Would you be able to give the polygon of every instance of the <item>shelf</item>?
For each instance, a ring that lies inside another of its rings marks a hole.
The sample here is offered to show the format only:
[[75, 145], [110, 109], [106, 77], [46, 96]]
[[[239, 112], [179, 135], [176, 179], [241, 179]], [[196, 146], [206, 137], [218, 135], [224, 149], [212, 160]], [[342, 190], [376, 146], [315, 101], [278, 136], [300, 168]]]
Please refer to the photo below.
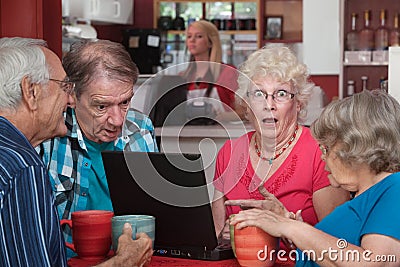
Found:
[[294, 40], [293, 38], [293, 40], [277, 39], [265, 40], [264, 38], [263, 43], [263, 45], [265, 45], [269, 43], [278, 43], [287, 44], [302, 43], [302, 40], [300, 39]]
[[[179, 3], [196, 2], [205, 3], [214, 2], [211, 0], [161, 0], [158, 2], [164, 2]], [[253, 0], [219, 0], [216, 2], [256, 2]]]
[[[263, 43], [301, 43], [303, 38], [302, 34], [303, 28], [303, 1], [301, 0], [296, 1], [274, 0], [268, 0], [264, 2], [264, 11], [263, 16], [262, 31]], [[278, 16], [282, 17], [282, 39], [268, 39], [264, 37], [267, 31], [266, 18], [270, 16]]]
[[388, 62], [374, 62], [358, 63], [349, 63], [345, 62], [344, 61], [343, 66], [367, 66], [365, 67], [372, 66], [370, 67], [377, 66], [388, 66]]
[[[255, 30], [222, 30], [218, 32], [222, 35], [254, 35], [256, 38], [253, 40], [257, 43], [257, 47], [261, 47], [262, 37], [262, 24], [263, 18], [261, 15], [264, 8], [260, 6], [263, 1], [259, 0], [223, 0], [217, 2], [232, 3], [232, 4], [239, 3], [255, 3], [256, 7], [255, 12], [256, 10], [255, 19]], [[209, 3], [211, 4], [216, 2], [212, 0], [153, 0], [153, 25], [156, 29], [160, 15], [160, 3], [202, 3], [204, 4]], [[183, 35], [186, 33], [185, 30], [170, 30], [166, 33], [174, 35]], [[211, 19], [207, 15], [205, 11], [205, 5], [203, 5], [203, 19]], [[232, 13], [232, 17], [235, 17], [236, 13]], [[235, 12], [234, 8], [232, 11]]]
[[263, 39], [263, 42], [264, 44], [269, 43], [302, 43], [302, 32], [283, 32], [283, 38], [281, 39]]
[[363, 12], [366, 10], [371, 10], [371, 28], [376, 29], [379, 25], [379, 13], [381, 9], [387, 9], [387, 24], [389, 28], [392, 27], [394, 13], [400, 9], [400, 1], [396, 0], [371, 0], [367, 1], [351, 0], [340, 0], [341, 8], [340, 12], [341, 16], [340, 23], [341, 30], [340, 43], [342, 55], [339, 83], [339, 97], [343, 97], [347, 96], [347, 81], [352, 80], [356, 81], [356, 92], [361, 92], [361, 76], [368, 76], [368, 88], [379, 88], [379, 81], [383, 78], [388, 78], [388, 72], [389, 66], [388, 62], [384, 61], [377, 62], [377, 61], [354, 63], [345, 62], [346, 35], [351, 29], [351, 14], [354, 13], [359, 14], [356, 23], [356, 29], [359, 30], [363, 27]]
[[[229, 30], [225, 31], [219, 31], [220, 34], [235, 35], [239, 34], [248, 35], [257, 35], [258, 33], [258, 31], [256, 30]], [[176, 35], [185, 34], [185, 31], [183, 30], [168, 30], [167, 32], [168, 34], [172, 34]]]

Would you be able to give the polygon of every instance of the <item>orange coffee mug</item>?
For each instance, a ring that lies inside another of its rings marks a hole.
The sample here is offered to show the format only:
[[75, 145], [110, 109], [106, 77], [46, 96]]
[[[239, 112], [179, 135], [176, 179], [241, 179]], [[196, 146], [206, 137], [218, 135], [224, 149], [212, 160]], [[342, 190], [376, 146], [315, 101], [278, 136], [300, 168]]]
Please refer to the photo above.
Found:
[[276, 258], [276, 252], [279, 247], [279, 238], [272, 236], [265, 232], [261, 229], [253, 226], [249, 226], [239, 230], [235, 225], [234, 230], [234, 247], [235, 255], [240, 265], [244, 267], [266, 267], [273, 266], [275, 262]]

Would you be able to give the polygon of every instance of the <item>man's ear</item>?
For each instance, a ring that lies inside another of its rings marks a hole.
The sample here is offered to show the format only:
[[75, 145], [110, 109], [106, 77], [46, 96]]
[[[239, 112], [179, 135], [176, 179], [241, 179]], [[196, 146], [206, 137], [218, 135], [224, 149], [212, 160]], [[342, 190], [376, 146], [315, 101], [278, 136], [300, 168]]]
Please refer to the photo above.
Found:
[[40, 85], [35, 83], [31, 83], [31, 81], [29, 77], [25, 76], [22, 80], [20, 85], [21, 87], [22, 99], [25, 104], [25, 105], [30, 108], [28, 109], [35, 110], [38, 108], [38, 101], [40, 90]]

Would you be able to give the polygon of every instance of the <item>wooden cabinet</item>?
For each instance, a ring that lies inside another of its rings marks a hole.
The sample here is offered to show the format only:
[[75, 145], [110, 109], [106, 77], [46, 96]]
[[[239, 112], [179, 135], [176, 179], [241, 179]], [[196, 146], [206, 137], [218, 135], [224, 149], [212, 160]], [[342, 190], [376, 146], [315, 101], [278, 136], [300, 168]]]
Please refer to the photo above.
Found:
[[[303, 0], [233, 0], [222, 0], [218, 1], [208, 0], [154, 0], [153, 17], [153, 27], [157, 28], [157, 23], [161, 13], [160, 3], [186, 3], [190, 2], [203, 4], [203, 14], [202, 18], [208, 19], [212, 19], [212, 17], [208, 17], [204, 9], [206, 4], [212, 4], [224, 2], [231, 3], [256, 3], [256, 13], [255, 17], [256, 21], [256, 30], [245, 30], [225, 31], [221, 31], [221, 34], [231, 34], [229, 35], [241, 34], [256, 35], [257, 48], [269, 43], [295, 43], [302, 42], [303, 20]], [[267, 34], [268, 29], [267, 18], [272, 18], [281, 18], [281, 34], [276, 38], [269, 38]], [[169, 31], [169, 33], [176, 34], [182, 34], [182, 31]], [[235, 16], [234, 9], [231, 15]]]
[[355, 92], [360, 92], [362, 88], [361, 76], [367, 76], [368, 78], [367, 89], [380, 88], [380, 79], [388, 79], [388, 62], [381, 61], [361, 62], [354, 63], [350, 62], [345, 62], [346, 40], [346, 36], [351, 28], [351, 14], [354, 13], [358, 14], [357, 19], [356, 27], [359, 31], [363, 26], [363, 14], [365, 10], [371, 10], [371, 28], [376, 29], [379, 24], [379, 13], [381, 9], [386, 9], [387, 13], [387, 25], [390, 29], [393, 24], [393, 19], [395, 12], [400, 12], [400, 1], [396, 0], [371, 0], [367, 1], [353, 0], [340, 0], [340, 29], [341, 67], [339, 81], [339, 97], [342, 98], [347, 96], [347, 80], [355, 80]]
[[[261, 35], [262, 37], [261, 31], [262, 29], [261, 24], [262, 22], [260, 18], [261, 13], [260, 8], [261, 4], [261, 0], [219, 0], [218, 3], [230, 3], [234, 4], [239, 3], [255, 3], [256, 7], [256, 14], [254, 18], [256, 19], [255, 26], [256, 30], [220, 30], [221, 34], [230, 35], [238, 35], [236, 34], [245, 35], [251, 35], [256, 36], [257, 47], [261, 47]], [[206, 5], [216, 4], [216, 1], [208, 0], [154, 0], [153, 17], [153, 27], [157, 28], [159, 18], [160, 18], [161, 3], [198, 3], [202, 4], [203, 13], [200, 18], [202, 18], [210, 20], [214, 17], [209, 17], [206, 11], [207, 9]], [[184, 31], [171, 30], [167, 32], [170, 34], [184, 34]], [[235, 17], [235, 11], [233, 7], [232, 12], [232, 17]]]
[[[289, 1], [285, 0], [263, 0], [262, 4], [260, 20], [262, 34], [261, 36], [263, 45], [270, 43], [302, 43], [303, 19], [303, 0], [293, 0]], [[268, 18], [273, 17], [281, 17], [282, 19], [281, 31], [282, 31], [280, 38], [269, 38], [267, 33], [269, 25]]]
[[[221, 21], [220, 33], [222, 49], [222, 62], [237, 66], [243, 62], [247, 57], [251, 53], [263, 45], [262, 41], [263, 36], [262, 31], [263, 15], [263, 0], [224, 0], [220, 1], [206, 0], [155, 0], [153, 10], [153, 27], [157, 29], [160, 16], [168, 16], [173, 20], [177, 17], [183, 17], [186, 29], [190, 19], [206, 19], [211, 21], [214, 19]], [[167, 67], [188, 61], [188, 55], [186, 50], [185, 39], [185, 30], [164, 30], [161, 35], [163, 53], [172, 55], [172, 62], [163, 64], [163, 67]], [[234, 23], [236, 27], [239, 21], [247, 20], [249, 23], [247, 26], [234, 29], [225, 30], [227, 23]]]
[[[264, 3], [265, 8], [264, 13], [264, 27], [263, 32], [266, 32], [266, 25], [265, 18], [277, 15], [283, 17], [283, 33], [281, 39], [271, 40], [264, 38], [263, 45], [270, 42], [283, 43], [289, 46], [296, 46], [298, 49], [298, 56], [308, 67], [311, 75], [323, 75], [338, 76], [340, 67], [339, 28], [339, 0], [294, 0], [289, 1], [281, 0], [265, 0]], [[337, 83], [335, 90], [337, 93]]]

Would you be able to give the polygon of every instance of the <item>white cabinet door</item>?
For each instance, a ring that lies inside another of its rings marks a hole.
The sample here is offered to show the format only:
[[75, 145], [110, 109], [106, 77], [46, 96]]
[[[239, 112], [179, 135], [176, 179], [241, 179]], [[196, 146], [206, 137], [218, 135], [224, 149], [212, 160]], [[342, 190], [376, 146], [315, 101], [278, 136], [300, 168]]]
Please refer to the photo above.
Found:
[[84, 0], [83, 12], [84, 18], [97, 21], [109, 22], [123, 24], [133, 24], [133, 0]]
[[134, 0], [62, 0], [62, 12], [63, 16], [70, 16], [71, 18], [86, 19], [96, 21], [115, 23], [122, 24], [133, 24], [133, 16]]
[[339, 75], [340, 67], [340, 56], [339, 11], [339, 0], [303, 0], [303, 60], [310, 70], [310, 74], [315, 75]]
[[388, 91], [392, 96], [396, 98], [396, 100], [400, 102], [400, 75], [399, 77], [400, 69], [400, 47], [389, 47], [389, 57], [388, 76], [388, 80], [389, 84]]

